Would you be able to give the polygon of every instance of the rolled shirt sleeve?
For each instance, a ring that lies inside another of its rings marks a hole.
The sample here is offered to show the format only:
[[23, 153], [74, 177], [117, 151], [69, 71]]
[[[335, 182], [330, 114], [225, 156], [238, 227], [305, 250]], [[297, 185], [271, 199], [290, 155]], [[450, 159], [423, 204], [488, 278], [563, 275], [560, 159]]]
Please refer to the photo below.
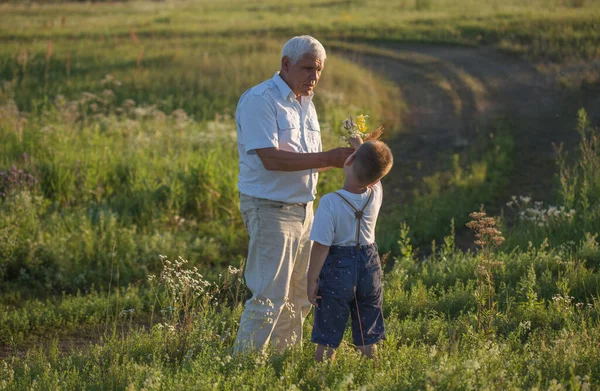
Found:
[[277, 116], [275, 107], [261, 95], [255, 95], [251, 94], [245, 98], [244, 104], [240, 107], [239, 120], [241, 128], [242, 143], [247, 153], [255, 153], [255, 149], [274, 147], [279, 147], [278, 136]]

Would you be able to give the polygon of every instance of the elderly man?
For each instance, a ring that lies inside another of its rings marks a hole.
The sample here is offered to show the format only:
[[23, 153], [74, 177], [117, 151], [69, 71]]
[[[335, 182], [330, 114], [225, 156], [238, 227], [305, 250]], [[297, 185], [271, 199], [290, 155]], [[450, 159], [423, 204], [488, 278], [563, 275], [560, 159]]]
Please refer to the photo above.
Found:
[[313, 91], [319, 80], [326, 58], [325, 50], [320, 42], [309, 36], [298, 36], [289, 40], [282, 49], [281, 68], [272, 78], [246, 91], [239, 100], [236, 115], [240, 172], [238, 186], [240, 193], [240, 210], [250, 238], [245, 274], [246, 283], [253, 296], [246, 302], [233, 352], [264, 349], [270, 341], [280, 349], [302, 340], [302, 323], [311, 308], [306, 291], [306, 278], [310, 254], [309, 235], [313, 219], [313, 202], [315, 198], [318, 172], [330, 167], [341, 167], [354, 150], [350, 148], [336, 148], [323, 153], [318, 119], [312, 99]]

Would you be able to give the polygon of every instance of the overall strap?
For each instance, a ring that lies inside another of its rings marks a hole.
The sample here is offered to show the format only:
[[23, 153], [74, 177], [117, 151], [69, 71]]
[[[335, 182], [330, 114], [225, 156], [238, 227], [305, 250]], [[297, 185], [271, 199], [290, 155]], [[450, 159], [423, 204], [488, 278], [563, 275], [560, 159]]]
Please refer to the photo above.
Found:
[[363, 207], [359, 210], [356, 209], [352, 203], [339, 193], [335, 192], [337, 195], [351, 207], [355, 214], [355, 218], [357, 219], [356, 238], [355, 237], [357, 249], [360, 249], [360, 224], [364, 213], [363, 213], [367, 206], [370, 202], [372, 198], [373, 194], [372, 189], [369, 189], [369, 196], [366, 202]]

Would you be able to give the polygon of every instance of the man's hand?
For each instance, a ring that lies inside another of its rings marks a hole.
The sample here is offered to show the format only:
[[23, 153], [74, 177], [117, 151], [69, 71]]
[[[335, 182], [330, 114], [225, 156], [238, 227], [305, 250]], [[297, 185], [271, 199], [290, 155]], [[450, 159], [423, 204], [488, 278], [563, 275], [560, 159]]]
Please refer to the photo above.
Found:
[[363, 143], [363, 141], [361, 137], [357, 135], [358, 136], [350, 137], [349, 136], [348, 140], [351, 145], [354, 149], [354, 150], [358, 150], [358, 149]]
[[318, 290], [318, 281], [316, 280], [310, 279], [312, 280], [308, 280], [307, 291], [308, 298], [311, 304], [315, 306], [316, 307], [318, 307], [317, 300], [321, 298], [321, 296], [317, 296]]
[[343, 168], [345, 162], [350, 155], [356, 151], [352, 148], [344, 147], [339, 147], [333, 149], [326, 152], [328, 155], [328, 161], [330, 161], [330, 166], [339, 168]]

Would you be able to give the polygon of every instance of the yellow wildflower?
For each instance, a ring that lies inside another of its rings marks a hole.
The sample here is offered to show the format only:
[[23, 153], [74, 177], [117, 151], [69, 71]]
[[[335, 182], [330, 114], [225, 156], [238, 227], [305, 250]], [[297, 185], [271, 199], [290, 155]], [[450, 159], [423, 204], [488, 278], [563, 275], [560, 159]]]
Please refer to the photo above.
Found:
[[358, 131], [362, 133], [366, 133], [367, 129], [366, 120], [367, 117], [368, 119], [368, 115], [365, 115], [361, 114], [357, 116], [355, 125]]

